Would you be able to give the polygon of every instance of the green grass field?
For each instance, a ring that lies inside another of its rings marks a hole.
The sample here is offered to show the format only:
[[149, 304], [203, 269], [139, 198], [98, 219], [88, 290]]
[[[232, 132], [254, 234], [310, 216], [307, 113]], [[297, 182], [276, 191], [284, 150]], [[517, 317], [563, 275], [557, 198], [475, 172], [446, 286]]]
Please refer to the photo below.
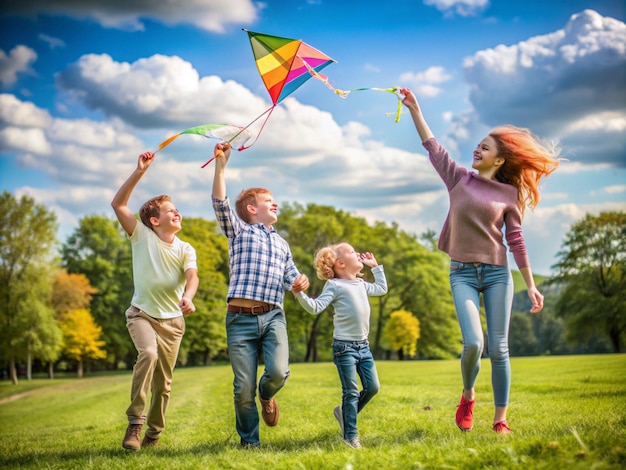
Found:
[[382, 390], [359, 416], [358, 426], [364, 449], [355, 451], [343, 444], [331, 410], [340, 402], [340, 384], [333, 363], [292, 364], [292, 374], [285, 388], [277, 395], [281, 416], [278, 426], [271, 428], [261, 425], [262, 450], [241, 450], [235, 429], [232, 401], [232, 375], [229, 365], [200, 368], [179, 368], [175, 373], [167, 426], [157, 448], [135, 452], [122, 450], [121, 441], [127, 424], [125, 414], [130, 388], [130, 373], [73, 379], [37, 379], [14, 386], [8, 381], [0, 382], [0, 468], [15, 469], [273, 469], [626, 469], [626, 355], [620, 355], [514, 358], [509, 422], [513, 435], [497, 435], [491, 429], [493, 414], [489, 361], [484, 361], [478, 382], [474, 429], [466, 434], [458, 430], [453, 419], [462, 388], [458, 361], [377, 362]]

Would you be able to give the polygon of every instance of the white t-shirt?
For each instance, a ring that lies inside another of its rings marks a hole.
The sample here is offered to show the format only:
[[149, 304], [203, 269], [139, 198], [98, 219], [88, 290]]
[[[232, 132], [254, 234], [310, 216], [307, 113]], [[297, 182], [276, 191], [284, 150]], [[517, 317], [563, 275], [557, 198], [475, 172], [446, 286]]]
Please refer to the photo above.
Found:
[[161, 240], [154, 231], [146, 226], [139, 220], [133, 233], [130, 238], [132, 249], [134, 292], [131, 304], [153, 317], [159, 319], [168, 319], [183, 316], [179, 304], [185, 289], [186, 281], [185, 271], [189, 269], [197, 269], [196, 251], [189, 243], [181, 241], [177, 236], [171, 244]]

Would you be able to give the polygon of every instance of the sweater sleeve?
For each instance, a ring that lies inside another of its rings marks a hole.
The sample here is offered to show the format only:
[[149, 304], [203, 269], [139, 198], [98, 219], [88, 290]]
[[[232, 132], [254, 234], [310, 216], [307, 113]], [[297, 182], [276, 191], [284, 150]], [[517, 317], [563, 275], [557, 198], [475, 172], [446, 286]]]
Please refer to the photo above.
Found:
[[513, 210], [507, 211], [504, 216], [505, 228], [505, 234], [508, 245], [518, 267], [521, 268], [530, 266], [529, 259], [522, 231], [522, 219], [521, 212], [517, 207]]
[[449, 191], [457, 184], [468, 171], [467, 169], [459, 165], [453, 160], [450, 158], [448, 153], [443, 146], [440, 145], [434, 137], [432, 137], [422, 143], [424, 147], [429, 153], [429, 160], [443, 181]]

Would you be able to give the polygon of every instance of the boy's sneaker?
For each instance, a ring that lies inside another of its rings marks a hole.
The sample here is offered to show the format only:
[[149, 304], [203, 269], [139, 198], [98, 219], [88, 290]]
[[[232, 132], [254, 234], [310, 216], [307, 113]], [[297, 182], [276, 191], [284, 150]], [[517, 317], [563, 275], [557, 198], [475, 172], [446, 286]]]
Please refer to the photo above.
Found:
[[260, 449], [261, 446], [260, 443], [254, 443], [248, 442], [241, 440], [240, 443], [241, 448], [244, 449], [256, 449], [256, 450]]
[[473, 426], [473, 411], [475, 400], [466, 400], [462, 395], [461, 401], [457, 408], [455, 421], [460, 430], [465, 431], [470, 431]]
[[362, 446], [358, 437], [356, 438], [348, 439], [344, 439], [343, 442], [347, 445], [354, 449], [360, 449], [363, 447]]
[[341, 430], [342, 437], [343, 437], [344, 431], [344, 425], [341, 405], [335, 407], [333, 412], [334, 416], [338, 422]]
[[493, 431], [497, 433], [504, 434], [509, 434], [512, 432], [510, 428], [509, 429], [508, 424], [506, 420], [505, 420], [494, 423], [493, 427]]
[[126, 431], [125, 436], [122, 443], [123, 448], [130, 450], [140, 450], [141, 446], [140, 436], [143, 424], [129, 424]]
[[148, 447], [154, 447], [158, 444], [159, 438], [152, 438], [145, 434], [141, 443], [141, 448]]
[[279, 410], [276, 401], [274, 397], [268, 400], [263, 399], [259, 396], [260, 401], [262, 409], [262, 417], [267, 426], [274, 427], [278, 423], [279, 417]]

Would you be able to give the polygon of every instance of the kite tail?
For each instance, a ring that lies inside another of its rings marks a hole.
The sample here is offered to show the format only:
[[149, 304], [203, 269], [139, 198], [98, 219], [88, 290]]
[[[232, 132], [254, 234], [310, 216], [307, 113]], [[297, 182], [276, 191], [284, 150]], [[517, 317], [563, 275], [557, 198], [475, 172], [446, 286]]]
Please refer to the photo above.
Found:
[[179, 133], [172, 136], [160, 144], [159, 144], [158, 148], [155, 153], [161, 150], [171, 143], [174, 140], [182, 134], [180, 133]]
[[[263, 116], [267, 114], [262, 126], [254, 140], [251, 144], [247, 146], [243, 145], [236, 150], [242, 151], [247, 149], [251, 147], [258, 139], [273, 110], [277, 106], [273, 104], [273, 106], [269, 108], [243, 128], [229, 140], [226, 142], [230, 143], [232, 141], [253, 124]], [[223, 152], [220, 151], [214, 155], [214, 156], [201, 166], [201, 168], [205, 168]]]
[[310, 66], [302, 57], [298, 56], [305, 66], [307, 70], [312, 77], [317, 79], [321, 81], [331, 90], [337, 94], [344, 96], [342, 95], [343, 91], [335, 89], [330, 83], [327, 76], [319, 73]]

